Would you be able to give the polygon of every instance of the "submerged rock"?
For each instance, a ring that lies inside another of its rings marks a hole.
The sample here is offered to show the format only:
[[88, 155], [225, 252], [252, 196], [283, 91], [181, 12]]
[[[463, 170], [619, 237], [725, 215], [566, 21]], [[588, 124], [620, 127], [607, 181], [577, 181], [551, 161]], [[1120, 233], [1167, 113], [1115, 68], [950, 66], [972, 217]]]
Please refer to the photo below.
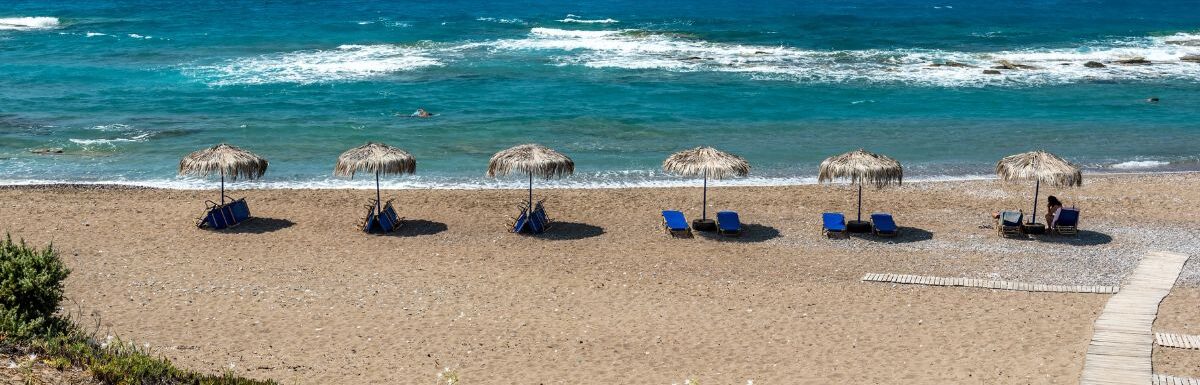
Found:
[[995, 75], [999, 75], [1002, 73], [998, 70], [994, 69], [987, 69], [982, 71], [984, 75], [985, 74]]
[[971, 65], [963, 63], [952, 61], [946, 61], [942, 63], [932, 63], [928, 65], [931, 67], [941, 67], [945, 66], [945, 67], [968, 68], [976, 68], [976, 66]]
[[1189, 62], [1200, 63], [1200, 55], [1187, 55], [1180, 58], [1181, 61]]
[[1026, 69], [1038, 69], [1038, 67], [1034, 66], [1011, 62], [1007, 60], [1002, 60], [997, 62], [997, 66], [991, 67], [994, 69], [1005, 69], [1009, 70]]
[[1151, 62], [1142, 57], [1134, 57], [1132, 58], [1124, 59], [1115, 61], [1115, 63], [1125, 65], [1140, 65], [1151, 64]]
[[1099, 62], [1093, 61], [1089, 61], [1084, 64], [1085, 67], [1090, 68], [1103, 68], [1108, 67], [1104, 64]]
[[1185, 46], [1200, 46], [1200, 40], [1169, 40], [1165, 42], [1167, 44]]
[[63, 154], [64, 150], [61, 148], [39, 148], [30, 150], [31, 153], [38, 154]]

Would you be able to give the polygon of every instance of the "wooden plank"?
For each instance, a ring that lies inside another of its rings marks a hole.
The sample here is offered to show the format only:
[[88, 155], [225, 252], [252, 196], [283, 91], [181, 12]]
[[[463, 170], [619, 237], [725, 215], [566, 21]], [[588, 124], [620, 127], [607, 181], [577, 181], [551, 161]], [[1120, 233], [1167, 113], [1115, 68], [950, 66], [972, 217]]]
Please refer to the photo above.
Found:
[[[1152, 347], [1158, 337], [1152, 332], [1151, 327], [1156, 316], [1159, 302], [1169, 293], [1189, 256], [1175, 253], [1152, 252], [1140, 260], [1137, 266], [1127, 279], [1124, 288], [1110, 298], [1093, 326], [1094, 334], [1088, 348], [1080, 381], [1081, 384], [1140, 384], [1151, 383], [1176, 384], [1174, 377], [1159, 377], [1152, 373], [1151, 358]], [[1085, 286], [1071, 286], [1063, 289], [1078, 290], [1089, 289]]]

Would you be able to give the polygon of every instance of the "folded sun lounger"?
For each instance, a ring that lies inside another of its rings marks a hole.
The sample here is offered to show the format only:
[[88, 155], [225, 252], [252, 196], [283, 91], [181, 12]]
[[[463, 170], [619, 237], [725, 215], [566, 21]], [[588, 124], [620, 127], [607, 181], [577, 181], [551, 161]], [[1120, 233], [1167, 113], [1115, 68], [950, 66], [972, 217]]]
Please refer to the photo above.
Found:
[[663, 210], [662, 213], [663, 221], [663, 225], [667, 232], [673, 236], [679, 238], [689, 238], [693, 236], [690, 228], [685, 217], [682, 212], [674, 210]]
[[539, 201], [532, 210], [528, 209], [525, 204], [520, 205], [521, 213], [514, 222], [511, 231], [515, 233], [542, 234], [549, 227], [549, 221], [544, 209], [543, 202]]
[[250, 219], [251, 218], [249, 208], [244, 198], [220, 205], [210, 201], [205, 215], [198, 221], [197, 226], [201, 228], [207, 228], [219, 230], [235, 226]]
[[997, 227], [998, 234], [1002, 236], [1015, 236], [1021, 234], [1021, 223], [1023, 219], [1023, 213], [1016, 211], [1002, 211], [999, 216]]
[[827, 212], [822, 214], [823, 226], [823, 234], [831, 238], [836, 235], [843, 236], [847, 236], [844, 214], [840, 213]]
[[1075, 208], [1062, 208], [1056, 213], [1052, 227], [1058, 234], [1067, 235], [1074, 235], [1078, 233], [1077, 227], [1080, 214], [1080, 210]]
[[892, 216], [887, 213], [875, 213], [870, 215], [873, 227], [873, 233], [878, 236], [889, 237], [894, 237], [898, 235], [898, 228]]
[[399, 228], [401, 224], [401, 219], [396, 213], [390, 199], [377, 213], [376, 208], [377, 203], [373, 198], [367, 206], [368, 212], [363, 224], [359, 229], [369, 233], [389, 233]]
[[718, 233], [725, 236], [741, 236], [741, 225], [738, 214], [732, 211], [721, 211], [717, 213], [716, 218], [718, 226]]

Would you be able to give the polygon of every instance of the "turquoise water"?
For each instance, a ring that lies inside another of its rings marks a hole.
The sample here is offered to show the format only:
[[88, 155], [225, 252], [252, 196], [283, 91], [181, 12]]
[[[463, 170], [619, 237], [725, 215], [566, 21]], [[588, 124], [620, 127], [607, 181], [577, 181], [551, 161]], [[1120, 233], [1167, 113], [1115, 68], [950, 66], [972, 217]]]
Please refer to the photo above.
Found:
[[[819, 1], [796, 4], [764, 1], [619, 1], [563, 3], [555, 1], [398, 3], [359, 1], [291, 2], [7, 1], [0, 8], [0, 183], [111, 182], [193, 187], [201, 181], [175, 178], [175, 166], [185, 153], [220, 142], [233, 143], [268, 158], [272, 164], [262, 183], [269, 186], [366, 186], [330, 175], [337, 154], [370, 140], [403, 147], [418, 157], [418, 176], [391, 181], [393, 186], [484, 186], [493, 183], [482, 177], [490, 154], [516, 144], [538, 141], [576, 159], [576, 175], [558, 184], [581, 186], [653, 185], [678, 183], [658, 170], [670, 152], [706, 144], [745, 156], [752, 164], [752, 178], [741, 183], [769, 184], [810, 182], [822, 158], [861, 147], [893, 156], [905, 164], [908, 178], [954, 178], [989, 174], [993, 163], [1006, 154], [1042, 148], [1097, 171], [1164, 171], [1200, 169], [1200, 64], [1179, 60], [1200, 53], [1200, 17], [1195, 1], [1128, 2], [1124, 1]], [[982, 73], [1000, 60], [1032, 65], [1034, 69]], [[439, 115], [428, 120], [403, 117], [419, 106]], [[1143, 56], [1154, 65], [1119, 65], [1111, 61]], [[59, 147], [63, 154], [39, 155], [32, 150]], [[1088, 60], [1109, 63], [1106, 68], [1085, 68]], [[973, 66], [930, 66], [952, 62]]]

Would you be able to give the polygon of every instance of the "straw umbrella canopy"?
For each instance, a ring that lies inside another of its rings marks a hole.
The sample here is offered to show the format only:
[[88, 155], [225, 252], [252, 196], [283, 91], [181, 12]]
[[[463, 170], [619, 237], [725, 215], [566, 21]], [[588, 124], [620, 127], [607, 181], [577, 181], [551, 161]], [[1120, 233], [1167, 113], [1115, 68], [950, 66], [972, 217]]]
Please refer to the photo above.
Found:
[[1040, 191], [1040, 184], [1044, 182], [1057, 187], [1082, 186], [1082, 174], [1079, 167], [1058, 156], [1041, 150], [1005, 156], [996, 164], [996, 171], [1000, 179], [1008, 182], [1035, 180], [1035, 196], [1033, 202], [1033, 224], [1037, 219], [1037, 202]]
[[532, 197], [533, 178], [535, 175], [543, 179], [558, 178], [573, 174], [574, 168], [574, 163], [572, 159], [563, 154], [539, 144], [522, 144], [496, 153], [490, 158], [487, 174], [488, 178], [507, 175], [513, 172], [520, 172], [528, 174], [529, 180], [529, 209], [533, 210]]
[[698, 147], [677, 152], [669, 156], [663, 163], [662, 167], [665, 172], [687, 177], [703, 176], [702, 215], [701, 220], [706, 220], [707, 182], [708, 178], [721, 179], [734, 176], [741, 177], [748, 175], [750, 168], [749, 164], [744, 158], [709, 147]]
[[222, 143], [215, 146], [190, 153], [181, 160], [179, 165], [178, 174], [183, 175], [189, 174], [205, 177], [217, 171], [221, 176], [221, 205], [225, 200], [225, 190], [224, 186], [226, 175], [233, 181], [239, 178], [256, 179], [264, 174], [268, 166], [267, 160], [252, 153], [232, 145]]
[[407, 152], [398, 148], [381, 143], [369, 142], [364, 145], [348, 150], [340, 155], [337, 160], [334, 171], [335, 176], [342, 176], [352, 178], [359, 171], [371, 172], [375, 174], [377, 196], [376, 203], [376, 211], [380, 210], [380, 189], [379, 180], [381, 174], [388, 175], [411, 174], [415, 173], [416, 165], [415, 158]]
[[902, 184], [903, 174], [902, 165], [894, 159], [886, 156], [869, 152], [862, 149], [827, 158], [820, 164], [818, 180], [820, 183], [833, 181], [835, 179], [848, 179], [852, 183], [858, 185], [858, 208], [857, 221], [861, 222], [862, 188], [863, 184], [872, 184], [878, 189], [894, 184], [898, 185]]

